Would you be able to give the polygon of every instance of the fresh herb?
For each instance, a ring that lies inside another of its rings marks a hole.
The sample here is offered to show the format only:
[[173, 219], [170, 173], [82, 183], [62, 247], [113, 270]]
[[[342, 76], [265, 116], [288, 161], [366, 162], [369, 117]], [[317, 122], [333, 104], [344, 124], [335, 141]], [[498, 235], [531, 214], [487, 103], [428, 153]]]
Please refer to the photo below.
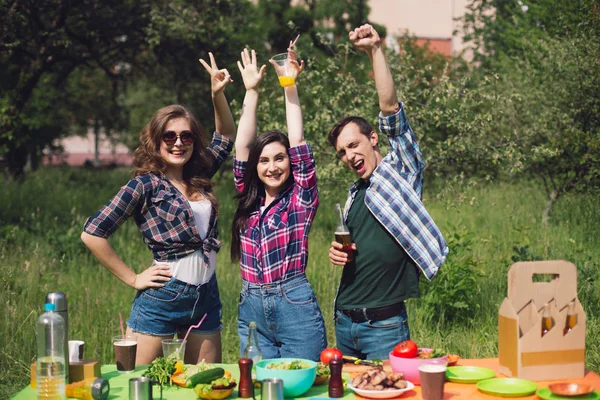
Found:
[[172, 374], [174, 373], [176, 369], [175, 367], [176, 359], [172, 358], [167, 359], [163, 357], [159, 357], [153, 360], [149, 368], [144, 372], [142, 376], [147, 377], [157, 382], [162, 386], [168, 383], [170, 385], [172, 384], [171, 379]]

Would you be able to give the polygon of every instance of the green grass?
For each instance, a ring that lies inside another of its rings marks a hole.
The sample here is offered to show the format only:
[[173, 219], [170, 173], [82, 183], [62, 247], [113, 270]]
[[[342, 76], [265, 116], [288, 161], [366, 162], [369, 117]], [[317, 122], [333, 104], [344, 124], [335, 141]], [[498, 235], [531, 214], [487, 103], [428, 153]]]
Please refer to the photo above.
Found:
[[[70, 337], [86, 341], [86, 358], [98, 358], [104, 363], [114, 363], [110, 338], [119, 331], [118, 313], [128, 316], [135, 292], [120, 282], [99, 264], [79, 240], [82, 224], [128, 180], [127, 170], [95, 171], [71, 169], [44, 169], [29, 175], [23, 183], [6, 183], [0, 195], [0, 262], [3, 266], [0, 281], [0, 300], [4, 308], [0, 316], [0, 398], [8, 398], [27, 384], [30, 364], [36, 353], [35, 322], [42, 309], [45, 293], [52, 291], [64, 291], [68, 296]], [[559, 199], [548, 227], [541, 224], [544, 196], [540, 188], [530, 182], [510, 182], [470, 188], [455, 192], [450, 200], [437, 200], [434, 193], [426, 193], [426, 205], [446, 236], [471, 233], [470, 255], [484, 274], [473, 288], [473, 297], [477, 310], [473, 317], [463, 322], [450, 324], [422, 314], [422, 300], [411, 300], [408, 305], [412, 338], [423, 346], [445, 348], [466, 358], [497, 356], [497, 312], [507, 290], [506, 274], [519, 248], [521, 258], [566, 259], [578, 266], [578, 295], [587, 313], [586, 367], [600, 372], [600, 286], [598, 279], [600, 272], [600, 207], [596, 196], [580, 194]], [[345, 200], [345, 188], [327, 191], [330, 195], [321, 197], [321, 204], [310, 238], [310, 258], [307, 275], [316, 293], [325, 317], [329, 344], [335, 344], [332, 309], [341, 268], [330, 265], [327, 255], [335, 223], [334, 204]], [[236, 326], [238, 293], [240, 286], [239, 267], [228, 260], [229, 229], [233, 212], [233, 190], [231, 176], [226, 172], [216, 186], [220, 205], [220, 232], [224, 246], [218, 257], [217, 271], [224, 308], [223, 354], [225, 362], [236, 362], [239, 352]], [[141, 270], [150, 265], [151, 257], [133, 221], [128, 221], [110, 240], [116, 250], [130, 267]]]

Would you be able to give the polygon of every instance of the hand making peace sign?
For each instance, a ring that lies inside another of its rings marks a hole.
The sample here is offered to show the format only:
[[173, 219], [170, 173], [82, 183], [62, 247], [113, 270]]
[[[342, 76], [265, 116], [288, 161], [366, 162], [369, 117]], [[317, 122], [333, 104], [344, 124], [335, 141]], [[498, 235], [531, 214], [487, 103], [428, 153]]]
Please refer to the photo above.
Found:
[[210, 53], [209, 51], [210, 65], [203, 60], [204, 59], [199, 59], [200, 62], [209, 73], [211, 77], [211, 89], [213, 96], [222, 91], [228, 83], [233, 81], [227, 69], [220, 69], [218, 68], [214, 57], [211, 51]]

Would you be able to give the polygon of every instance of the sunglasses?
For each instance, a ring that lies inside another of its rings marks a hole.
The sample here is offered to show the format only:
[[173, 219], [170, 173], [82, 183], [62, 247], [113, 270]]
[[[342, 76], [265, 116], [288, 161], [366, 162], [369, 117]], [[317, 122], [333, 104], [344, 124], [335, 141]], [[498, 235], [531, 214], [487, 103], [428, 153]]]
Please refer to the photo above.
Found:
[[173, 131], [167, 131], [162, 135], [162, 139], [165, 144], [169, 146], [173, 146], [177, 141], [178, 137], [180, 139], [183, 145], [188, 146], [192, 145], [194, 142], [194, 137], [192, 133], [187, 131], [182, 133], [178, 135]]

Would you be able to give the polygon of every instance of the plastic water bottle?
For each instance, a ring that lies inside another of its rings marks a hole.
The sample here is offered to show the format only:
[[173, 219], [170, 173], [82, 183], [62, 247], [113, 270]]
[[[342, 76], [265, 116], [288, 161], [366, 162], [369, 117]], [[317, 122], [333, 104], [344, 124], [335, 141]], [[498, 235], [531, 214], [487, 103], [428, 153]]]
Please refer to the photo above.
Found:
[[37, 371], [37, 395], [38, 399], [44, 399], [61, 400], [66, 399], [65, 386], [65, 366], [64, 349], [65, 323], [63, 319], [55, 310], [55, 304], [46, 303], [44, 307], [45, 313], [40, 316], [37, 321], [36, 328], [37, 343], [38, 347], [36, 373]]
[[255, 364], [262, 359], [262, 353], [258, 345], [257, 326], [256, 322], [253, 321], [249, 323], [249, 331], [247, 345], [244, 351], [244, 357], [252, 360], [254, 364]]

